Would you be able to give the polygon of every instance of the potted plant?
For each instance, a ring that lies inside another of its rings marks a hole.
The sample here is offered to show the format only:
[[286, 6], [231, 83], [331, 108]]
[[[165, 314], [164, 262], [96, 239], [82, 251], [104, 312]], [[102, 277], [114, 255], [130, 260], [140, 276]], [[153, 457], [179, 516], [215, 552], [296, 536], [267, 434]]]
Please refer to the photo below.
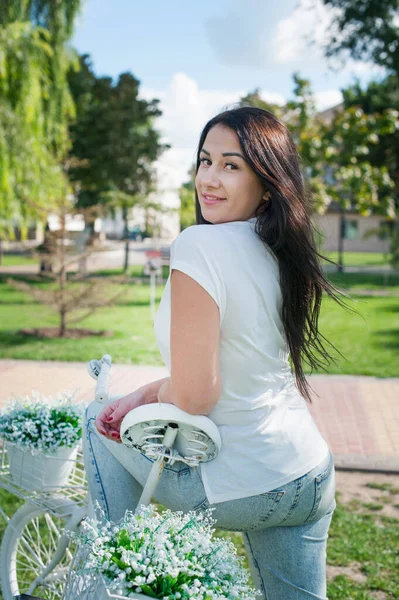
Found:
[[248, 586], [249, 574], [242, 565], [243, 558], [238, 558], [232, 541], [213, 537], [215, 519], [211, 519], [211, 508], [203, 512], [172, 512], [168, 509], [160, 513], [154, 505], [141, 505], [135, 513], [127, 511], [122, 519], [116, 524], [107, 520], [101, 510], [99, 518], [87, 519], [83, 522], [80, 532], [71, 534], [78, 542], [80, 557], [75, 564], [80, 566], [71, 571], [66, 599], [76, 598], [78, 593], [80, 598], [93, 597], [102, 600], [108, 598], [147, 600], [158, 598], [165, 600], [210, 600], [222, 598], [227, 599], [254, 600], [255, 596], [262, 594]]
[[57, 399], [42, 396], [35, 392], [30, 396], [16, 398], [0, 412], [0, 436], [6, 447], [11, 478], [14, 483], [30, 491], [50, 491], [65, 485], [76, 460], [77, 451], [82, 433], [82, 418], [83, 410], [81, 406], [72, 404], [73, 394], [69, 393], [60, 395]]

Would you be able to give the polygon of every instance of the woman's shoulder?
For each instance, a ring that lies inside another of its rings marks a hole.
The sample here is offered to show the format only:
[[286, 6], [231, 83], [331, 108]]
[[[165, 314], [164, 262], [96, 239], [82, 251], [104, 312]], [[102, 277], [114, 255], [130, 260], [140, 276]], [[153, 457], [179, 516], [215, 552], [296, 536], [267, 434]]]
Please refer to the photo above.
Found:
[[213, 225], [207, 224], [196, 224], [188, 227], [181, 231], [173, 242], [172, 246], [200, 243], [198, 244], [205, 243], [209, 246], [209, 244], [215, 244], [222, 243], [225, 238], [223, 224], [219, 225], [217, 224]]

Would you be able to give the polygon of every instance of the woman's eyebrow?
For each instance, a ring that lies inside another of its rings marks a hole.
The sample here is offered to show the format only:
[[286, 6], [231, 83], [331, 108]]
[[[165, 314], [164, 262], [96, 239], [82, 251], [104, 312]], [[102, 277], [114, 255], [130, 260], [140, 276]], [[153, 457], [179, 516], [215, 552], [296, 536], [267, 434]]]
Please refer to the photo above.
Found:
[[[236, 156], [240, 157], [245, 160], [245, 158], [242, 154], [235, 152], [225, 152], [227, 153], [222, 153], [222, 156]], [[210, 153], [206, 150], [203, 148], [202, 147], [201, 152], [203, 152], [210, 156]]]

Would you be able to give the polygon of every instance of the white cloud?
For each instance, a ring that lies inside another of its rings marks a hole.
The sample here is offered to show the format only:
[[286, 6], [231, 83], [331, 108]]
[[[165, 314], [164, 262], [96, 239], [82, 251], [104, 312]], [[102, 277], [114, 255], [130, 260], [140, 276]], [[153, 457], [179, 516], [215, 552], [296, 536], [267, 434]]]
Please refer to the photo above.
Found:
[[278, 22], [272, 40], [272, 45], [274, 61], [278, 64], [292, 65], [301, 63], [305, 60], [308, 64], [323, 61], [322, 45], [331, 26], [333, 18], [333, 14], [331, 10], [324, 5], [321, 0], [300, 0], [300, 2], [290, 15]]
[[166, 90], [159, 90], [146, 88], [140, 93], [144, 98], [157, 97], [161, 99], [163, 115], [159, 120], [158, 126], [173, 145], [179, 147], [192, 147], [193, 153], [201, 130], [209, 119], [228, 105], [238, 101], [245, 91], [241, 90], [230, 92], [219, 90], [200, 90], [196, 81], [180, 71], [173, 76]]
[[374, 64], [361, 61], [356, 61], [347, 56], [342, 55], [327, 62], [324, 53], [325, 46], [332, 34], [340, 37], [335, 25], [336, 17], [339, 9], [329, 7], [324, 5], [322, 0], [301, 0], [297, 6], [290, 15], [278, 22], [272, 39], [273, 62], [295, 69], [303, 70], [310, 67], [327, 68], [328, 63], [333, 69], [339, 70], [339, 74], [376, 76], [384, 72], [384, 69]]
[[322, 111], [329, 108], [333, 107], [342, 102], [343, 98], [341, 91], [334, 89], [329, 90], [325, 90], [315, 93], [315, 97], [316, 107], [318, 111]]
[[247, 67], [262, 68], [272, 65], [287, 65], [302, 68], [303, 64], [326, 63], [321, 47], [326, 37], [327, 31], [331, 29], [335, 9], [325, 6], [321, 0], [300, 0], [295, 8], [288, 14], [289, 8], [280, 3], [278, 9], [279, 14], [288, 13], [277, 22], [275, 18], [277, 10], [271, 8], [268, 0], [234, 0], [231, 4], [228, 12], [220, 16], [211, 18], [204, 22], [209, 42], [222, 62], [233, 67]]

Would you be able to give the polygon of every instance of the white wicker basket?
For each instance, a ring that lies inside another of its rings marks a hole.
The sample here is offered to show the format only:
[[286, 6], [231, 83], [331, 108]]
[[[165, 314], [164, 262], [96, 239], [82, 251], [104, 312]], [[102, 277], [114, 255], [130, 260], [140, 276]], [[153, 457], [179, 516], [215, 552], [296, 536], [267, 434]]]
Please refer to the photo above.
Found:
[[53, 453], [43, 453], [33, 454], [28, 450], [23, 450], [15, 444], [9, 442], [5, 442], [8, 458], [9, 468], [11, 481], [15, 484], [29, 491], [35, 491], [44, 492], [53, 491], [66, 485], [72, 470], [76, 462], [78, 447], [76, 446], [72, 448], [62, 447]]

